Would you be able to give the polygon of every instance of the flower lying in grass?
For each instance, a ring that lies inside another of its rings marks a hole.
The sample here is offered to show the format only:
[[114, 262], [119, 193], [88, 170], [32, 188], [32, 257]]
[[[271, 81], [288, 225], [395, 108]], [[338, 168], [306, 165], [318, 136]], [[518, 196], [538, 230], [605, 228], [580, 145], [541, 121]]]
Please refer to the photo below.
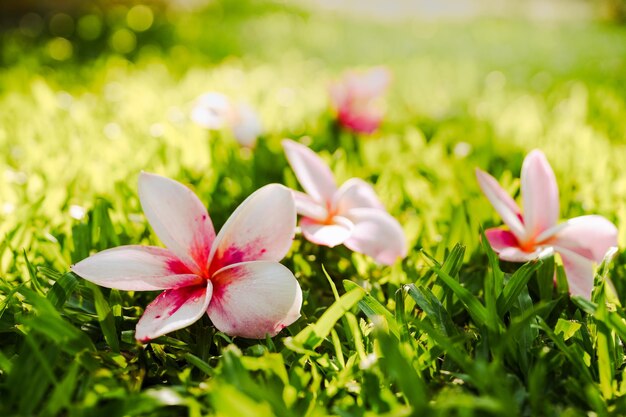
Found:
[[374, 132], [378, 127], [383, 117], [383, 108], [381, 100], [391, 80], [391, 75], [385, 67], [375, 67], [365, 72], [347, 71], [341, 80], [331, 85], [330, 92], [331, 103], [339, 122], [343, 126], [356, 132], [369, 134]]
[[349, 179], [341, 187], [337, 188], [333, 175], [328, 166], [311, 150], [305, 146], [290, 140], [284, 140], [283, 145], [287, 158], [306, 194], [293, 190], [297, 211], [302, 217], [300, 224], [304, 237], [314, 243], [331, 247], [342, 244], [354, 251], [368, 255], [380, 263], [389, 265], [406, 256], [406, 243], [402, 228], [396, 220], [386, 212], [371, 185], [358, 178]]
[[486, 230], [486, 236], [492, 247], [503, 261], [524, 262], [538, 258], [545, 250], [552, 250], [560, 255], [566, 273], [571, 295], [579, 295], [590, 299], [594, 280], [593, 264], [601, 262], [606, 252], [612, 247], [617, 245], [617, 229], [613, 224], [602, 216], [590, 215], [573, 218], [557, 225], [559, 217], [559, 201], [558, 188], [554, 174], [543, 153], [535, 149], [524, 159], [521, 175], [521, 190], [523, 206], [523, 215], [515, 202], [499, 185], [496, 179], [477, 168], [476, 173], [479, 184], [485, 195], [502, 218], [509, 230], [494, 228]]
[[209, 92], [202, 95], [197, 98], [191, 113], [191, 117], [194, 122], [203, 127], [210, 130], [220, 130], [230, 125], [233, 115], [233, 111], [231, 102], [229, 98], [223, 94], [216, 92]]
[[240, 145], [247, 147], [254, 147], [257, 139], [262, 132], [262, 127], [261, 122], [257, 114], [251, 106], [243, 103], [234, 103], [226, 96], [220, 93], [214, 92], [210, 92], [202, 95], [196, 99], [191, 115], [192, 120], [199, 125], [210, 130], [220, 130], [226, 128], [230, 129], [234, 137]]
[[291, 272], [278, 262], [285, 256], [291, 245], [295, 233], [296, 217], [295, 205], [289, 189], [277, 184], [271, 184], [261, 188], [247, 198], [230, 217], [217, 236], [205, 207], [190, 189], [175, 181], [157, 175], [142, 173], [139, 179], [139, 197], [145, 214], [157, 235], [167, 248], [144, 246], [124, 246], [100, 252], [74, 265], [72, 271], [89, 281], [105, 287], [131, 291], [165, 290], [146, 309], [136, 328], [136, 338], [143, 342], [195, 323], [206, 311], [216, 328], [229, 335], [250, 338], [263, 338], [268, 334], [273, 336], [299, 318], [302, 301], [301, 288]]

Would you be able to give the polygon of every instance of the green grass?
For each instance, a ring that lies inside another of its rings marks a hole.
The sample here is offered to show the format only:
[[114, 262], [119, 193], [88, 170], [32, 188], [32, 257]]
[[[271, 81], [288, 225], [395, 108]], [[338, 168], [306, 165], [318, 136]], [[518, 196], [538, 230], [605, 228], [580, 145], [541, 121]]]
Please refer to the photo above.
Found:
[[[497, 176], [508, 190], [517, 193], [523, 155], [537, 146], [545, 152], [559, 180], [563, 219], [591, 212], [603, 215], [618, 224], [620, 247], [626, 245], [626, 83], [626, 29], [592, 24], [548, 24], [488, 20], [469, 23], [377, 22], [312, 14], [272, 4], [217, 2], [201, 15], [180, 15], [176, 21], [157, 13], [152, 29], [136, 34], [138, 46], [124, 55], [115, 52], [105, 39], [124, 25], [123, 9], [111, 10], [100, 38], [89, 41], [72, 34], [73, 58], [59, 62], [50, 57], [49, 33], [30, 38], [12, 29], [0, 34], [0, 251], [0, 415], [5, 416], [379, 416], [617, 416], [626, 414], [624, 342], [626, 338], [626, 256], [621, 251], [599, 270], [593, 301], [568, 298], [561, 269], [552, 258], [522, 266], [499, 262], [488, 246], [481, 245], [481, 228], [501, 224], [495, 212], [480, 192], [472, 171], [478, 166]], [[260, 186], [274, 181], [298, 188], [279, 145], [284, 136], [305, 141], [328, 161], [340, 182], [355, 175], [372, 182], [388, 210], [402, 223], [410, 246], [409, 257], [392, 267], [382, 267], [344, 248], [318, 248], [298, 236], [284, 263], [297, 275], [304, 292], [303, 317], [272, 340], [256, 341], [230, 338], [212, 328], [208, 318], [142, 346], [134, 341], [134, 326], [154, 294], [101, 289], [68, 272], [71, 264], [97, 251], [124, 244], [159, 244], [140, 210], [136, 182], [140, 170], [163, 174], [189, 185], [201, 197], [218, 229], [242, 200]], [[355, 138], [334, 128], [327, 106], [327, 86], [345, 67], [387, 64], [395, 74], [382, 131], [371, 138]], [[192, 100], [205, 90], [217, 90], [251, 102], [260, 112], [267, 131], [253, 152], [241, 150], [227, 134], [208, 134], [187, 119]], [[70, 215], [71, 206], [85, 207], [86, 217], [77, 220]], [[604, 283], [607, 276], [615, 283], [616, 295]], [[560, 285], [552, 286], [555, 267]]]

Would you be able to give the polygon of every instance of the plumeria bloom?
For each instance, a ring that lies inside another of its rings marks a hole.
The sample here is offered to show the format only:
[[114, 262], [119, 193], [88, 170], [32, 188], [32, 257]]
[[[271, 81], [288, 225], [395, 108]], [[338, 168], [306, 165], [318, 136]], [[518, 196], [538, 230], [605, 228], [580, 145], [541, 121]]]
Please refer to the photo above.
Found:
[[309, 148], [290, 140], [283, 140], [283, 145], [287, 158], [299, 181], [307, 194], [293, 190], [297, 212], [301, 215], [300, 227], [305, 238], [316, 244], [332, 247], [342, 244], [354, 251], [368, 255], [380, 263], [389, 265], [406, 256], [407, 249], [403, 231], [397, 220], [387, 213], [371, 185], [358, 178], [351, 178], [338, 188], [332, 173], [328, 166]]
[[194, 122], [203, 127], [210, 130], [219, 130], [230, 125], [233, 118], [233, 108], [230, 100], [226, 95], [216, 92], [208, 92], [198, 97], [195, 101], [191, 114], [191, 118]]
[[234, 120], [231, 127], [233, 135], [240, 145], [251, 148], [255, 146], [257, 139], [263, 132], [263, 128], [257, 112], [249, 105], [244, 103], [239, 103], [235, 105], [235, 111]]
[[383, 103], [381, 102], [391, 80], [391, 73], [385, 67], [375, 67], [363, 72], [349, 71], [337, 82], [331, 85], [330, 92], [331, 103], [339, 122], [343, 126], [356, 132], [369, 134], [374, 132], [379, 126], [383, 116]]
[[606, 252], [612, 247], [617, 245], [617, 228], [603, 216], [589, 215], [574, 218], [558, 224], [559, 214], [559, 196], [557, 183], [552, 169], [542, 152], [537, 149], [527, 155], [523, 163], [521, 175], [521, 189], [523, 213], [512, 198], [500, 187], [496, 179], [481, 170], [476, 170], [477, 179], [482, 190], [509, 229], [494, 228], [486, 230], [486, 236], [495, 252], [499, 254], [500, 259], [515, 262], [527, 262], [550, 252], [558, 253], [563, 263], [571, 294], [582, 296], [590, 300], [594, 279], [593, 263], [601, 263]]
[[217, 236], [205, 207], [190, 189], [175, 181], [153, 174], [141, 173], [139, 180], [139, 196], [144, 213], [156, 234], [167, 248], [131, 245], [102, 251], [74, 265], [72, 271], [87, 280], [104, 287], [130, 291], [144, 291], [165, 290], [146, 309], [136, 328], [136, 339], [144, 342], [194, 323], [206, 312], [216, 328], [229, 335], [250, 338], [264, 338], [267, 334], [273, 336], [299, 318], [302, 301], [301, 288], [291, 272], [278, 262], [287, 254], [294, 238], [296, 223], [295, 205], [289, 189], [275, 183], [261, 188], [247, 198], [228, 219]]
[[223, 94], [216, 92], [210, 92], [204, 94], [197, 98], [191, 113], [191, 118], [194, 122], [208, 130], [219, 130], [227, 128], [231, 130], [233, 135], [240, 145], [247, 147], [254, 147], [257, 139], [263, 132], [262, 125], [257, 113], [250, 105], [243, 103], [236, 103]]

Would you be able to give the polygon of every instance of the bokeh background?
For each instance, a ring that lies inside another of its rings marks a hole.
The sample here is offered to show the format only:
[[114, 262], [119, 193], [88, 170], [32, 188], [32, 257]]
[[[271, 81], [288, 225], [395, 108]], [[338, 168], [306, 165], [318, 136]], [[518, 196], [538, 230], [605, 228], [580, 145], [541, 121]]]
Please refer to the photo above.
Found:
[[[333, 136], [327, 95], [329, 83], [348, 68], [387, 65], [395, 76], [388, 96], [386, 120], [378, 134], [361, 142], [369, 159], [357, 165], [334, 155], [340, 178], [358, 174], [376, 181], [390, 209], [404, 212], [411, 242], [432, 247], [446, 232], [451, 208], [477, 189], [470, 174], [474, 166], [490, 167], [496, 175], [505, 168], [505, 161], [540, 145], [562, 178], [562, 197], [576, 213], [585, 208], [624, 215], [626, 185], [620, 170], [626, 134], [623, 74], [626, 68], [626, 37], [623, 25], [623, 0], [498, 2], [482, 1], [272, 1], [190, 0], [138, 2], [28, 1], [2, 1], [0, 41], [0, 144], [6, 180], [0, 186], [7, 215], [40, 201], [43, 217], [60, 224], [70, 205], [87, 207], [95, 194], [111, 192], [118, 182], [132, 184], [141, 169], [177, 176], [226, 178], [237, 201], [261, 184], [280, 179], [280, 174], [266, 166], [264, 159], [279, 152], [279, 139], [307, 137], [315, 150], [334, 152], [339, 143]], [[267, 137], [255, 160], [268, 176], [235, 174], [235, 163], [228, 174], [212, 164], [207, 133], [188, 118], [193, 100], [204, 91], [218, 91], [251, 104], [260, 113]], [[433, 210], [425, 225], [410, 213]], [[391, 191], [401, 182], [405, 194]], [[414, 157], [399, 158], [399, 148]], [[18, 223], [4, 221], [2, 229]]]

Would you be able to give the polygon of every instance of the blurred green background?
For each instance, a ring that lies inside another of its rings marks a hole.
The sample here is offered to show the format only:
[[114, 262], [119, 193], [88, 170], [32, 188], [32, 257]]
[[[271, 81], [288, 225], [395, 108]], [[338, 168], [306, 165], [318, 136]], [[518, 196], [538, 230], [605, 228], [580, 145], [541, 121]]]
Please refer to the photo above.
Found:
[[[280, 138], [309, 136], [314, 149], [333, 152], [341, 142], [332, 131], [327, 95], [328, 84], [347, 68], [386, 64], [394, 74], [385, 122], [377, 136], [362, 141], [365, 160], [343, 160], [341, 151], [333, 157], [340, 180], [356, 174], [374, 180], [392, 212], [406, 220], [411, 243], [426, 247], [436, 246], [445, 234], [453, 207], [477, 191], [471, 172], [476, 165], [498, 174], [506, 168], [516, 173], [523, 154], [536, 146], [545, 150], [560, 179], [565, 217], [592, 209], [620, 221], [625, 214], [626, 183], [621, 174], [626, 133], [623, 73], [626, 69], [625, 27], [606, 19], [607, 4], [618, 10], [621, 3], [543, 2], [489, 9], [489, 3], [433, 3], [429, 2], [351, 3], [285, 5], [280, 2], [257, 1], [121, 2], [67, 2], [3, 2], [0, 95], [0, 146], [5, 179], [0, 185], [6, 217], [0, 228], [5, 233], [18, 225], [18, 212], [45, 219], [49, 227], [64, 225], [69, 205], [90, 206], [95, 195], [111, 192], [120, 183], [132, 190], [137, 172], [143, 169], [206, 184], [209, 179], [239, 200], [261, 184], [281, 180], [283, 165], [270, 166], [263, 159], [279, 153]], [[245, 153], [214, 160], [206, 132], [191, 123], [188, 112], [195, 97], [207, 90], [216, 90], [253, 105], [259, 112], [267, 133], [252, 168]]]
[[[342, 278], [364, 285], [382, 306], [396, 313], [397, 291], [412, 282], [437, 287], [421, 248], [442, 260], [459, 241], [466, 246], [460, 281], [481, 298], [488, 262], [478, 240], [480, 226], [498, 225], [501, 221], [478, 189], [472, 170], [478, 166], [494, 174], [513, 195], [519, 192], [519, 172], [524, 155], [537, 146], [545, 151], [560, 184], [562, 218], [591, 213], [602, 214], [619, 225], [621, 246], [626, 245], [626, 32], [623, 1], [534, 1], [530, 2], [418, 1], [312, 1], [194, 0], [140, 2], [3, 0], [0, 7], [0, 415], [76, 416], [181, 415], [180, 406], [190, 415], [297, 415], [411, 415], [411, 392], [398, 375], [404, 364], [368, 365], [364, 359], [381, 347], [366, 319], [353, 309], [318, 347], [317, 355], [286, 348], [280, 336], [271, 341], [233, 341], [212, 329], [207, 319], [143, 348], [132, 337], [135, 322], [153, 295], [93, 289], [67, 272], [70, 264], [98, 250], [122, 244], [158, 244], [141, 212], [135, 187], [140, 170], [161, 173], [191, 186], [208, 207], [217, 229], [244, 198], [264, 184], [277, 181], [297, 189], [297, 183], [282, 154], [279, 141], [286, 136], [307, 143], [329, 163], [340, 182], [355, 175], [372, 182], [388, 210], [402, 223], [411, 249], [408, 259], [392, 268], [381, 268], [367, 258], [340, 248], [318, 248], [298, 237], [285, 263], [295, 272], [305, 291], [304, 317], [284, 332], [291, 336], [317, 322], [335, 299], [322, 265], [339, 286]], [[484, 381], [478, 385], [442, 353], [448, 349], [409, 325], [400, 348], [387, 346], [400, 359], [404, 353], [426, 378], [432, 409], [440, 415], [609, 415], [623, 411], [623, 356], [619, 347], [611, 350], [615, 383], [600, 394], [581, 374], [599, 360], [594, 323], [562, 294], [546, 301], [555, 309], [543, 317], [552, 329], [567, 329], [567, 343], [554, 343], [531, 322], [516, 350], [534, 365], [521, 368], [517, 357], [504, 350], [494, 355], [484, 336], [449, 290], [433, 289], [462, 333], [454, 342], [467, 347], [467, 357]], [[378, 134], [360, 138], [337, 130], [329, 110], [327, 88], [346, 68], [388, 65], [394, 77], [387, 99], [387, 115]], [[240, 149], [227, 132], [206, 132], [188, 118], [194, 98], [206, 91], [219, 91], [256, 107], [266, 129], [255, 150]], [[625, 256], [620, 254], [611, 273], [622, 302], [626, 301]], [[409, 303], [406, 315], [417, 321], [426, 318]]]

